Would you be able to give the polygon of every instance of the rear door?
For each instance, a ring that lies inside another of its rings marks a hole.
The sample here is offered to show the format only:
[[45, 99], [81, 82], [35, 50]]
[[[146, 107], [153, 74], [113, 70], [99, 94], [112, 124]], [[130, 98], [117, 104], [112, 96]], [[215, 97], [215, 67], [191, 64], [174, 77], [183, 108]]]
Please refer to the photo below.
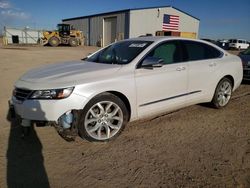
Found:
[[183, 62], [182, 55], [182, 49], [178, 41], [169, 41], [160, 44], [147, 54], [145, 58], [150, 57], [155, 57], [160, 58], [164, 60], [164, 66], [150, 69], [141, 67], [135, 70], [135, 75], [137, 94], [138, 115], [140, 118], [146, 116], [156, 114], [163, 111], [170, 110], [177, 108], [185, 104], [185, 95], [187, 91], [187, 81], [188, 71], [187, 62]]
[[223, 55], [219, 50], [207, 44], [200, 42], [194, 41], [190, 41], [182, 41], [186, 58], [186, 62], [187, 60], [189, 69], [188, 74], [189, 81], [188, 82], [188, 93], [191, 94], [187, 96], [187, 101], [190, 103], [195, 103], [204, 100], [210, 96], [214, 91], [215, 84], [217, 83], [217, 77], [215, 74], [217, 68], [218, 70], [219, 62], [218, 58]]

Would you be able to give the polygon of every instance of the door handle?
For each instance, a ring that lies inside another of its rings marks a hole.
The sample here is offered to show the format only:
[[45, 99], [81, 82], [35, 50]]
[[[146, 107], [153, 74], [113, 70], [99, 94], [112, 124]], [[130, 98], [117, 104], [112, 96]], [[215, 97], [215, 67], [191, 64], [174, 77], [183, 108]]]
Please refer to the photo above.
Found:
[[216, 66], [216, 63], [210, 63], [209, 66], [211, 67]]
[[187, 69], [184, 67], [178, 67], [177, 66], [176, 71], [181, 71]]
[[181, 67], [177, 67], [176, 69], [177, 71], [181, 71], [183, 69]]

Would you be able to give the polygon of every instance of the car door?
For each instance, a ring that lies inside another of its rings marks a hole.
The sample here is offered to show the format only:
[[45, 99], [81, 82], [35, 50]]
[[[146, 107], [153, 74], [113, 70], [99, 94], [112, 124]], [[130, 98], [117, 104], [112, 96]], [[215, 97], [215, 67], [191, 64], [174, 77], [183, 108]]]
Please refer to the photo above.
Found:
[[188, 82], [188, 91], [189, 95], [187, 96], [187, 100], [188, 104], [201, 102], [208, 100], [214, 92], [215, 85], [218, 79], [216, 75], [216, 70], [218, 69], [219, 63], [218, 65], [219, 60], [218, 59], [222, 54], [220, 51], [209, 45], [201, 42], [193, 41], [182, 41], [181, 43], [183, 44], [186, 57], [186, 61], [188, 61], [188, 65], [189, 69], [188, 74], [189, 81]]
[[185, 95], [187, 91], [187, 81], [188, 71], [187, 62], [183, 62], [182, 55], [182, 49], [177, 39], [159, 44], [147, 54], [145, 58], [143, 58], [141, 62], [147, 58], [152, 57], [161, 58], [164, 62], [162, 67], [152, 68], [146, 68], [139, 66], [135, 71], [135, 75], [137, 98], [138, 114], [139, 118], [146, 116], [156, 114], [165, 111], [174, 109], [184, 105], [185, 103]]

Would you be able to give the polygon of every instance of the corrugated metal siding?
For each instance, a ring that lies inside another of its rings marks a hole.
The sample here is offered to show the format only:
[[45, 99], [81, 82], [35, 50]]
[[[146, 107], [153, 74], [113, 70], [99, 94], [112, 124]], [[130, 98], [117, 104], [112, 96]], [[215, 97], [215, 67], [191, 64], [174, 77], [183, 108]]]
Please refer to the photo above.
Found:
[[96, 46], [100, 41], [103, 37], [103, 22], [104, 18], [113, 17], [117, 17], [117, 31], [116, 36], [117, 38], [119, 34], [124, 36], [124, 38], [128, 38], [129, 34], [128, 25], [128, 21], [129, 15], [128, 17], [128, 12], [121, 12], [123, 13], [113, 14], [106, 14], [103, 16], [98, 16], [80, 19], [70, 20], [62, 22], [64, 23], [71, 24], [74, 28], [83, 31], [83, 33], [86, 38], [87, 39], [85, 44], [87, 45], [91, 45]]
[[181, 32], [195, 32], [198, 36], [199, 26], [199, 20], [196, 19], [182, 12], [171, 7], [166, 7], [168, 8], [160, 8], [137, 10], [131, 10], [130, 13], [130, 24], [129, 37], [137, 37], [141, 35], [150, 34], [155, 35], [156, 30], [157, 31], [161, 31], [162, 29], [163, 17], [164, 14], [176, 15], [180, 15], [179, 30]]
[[89, 43], [89, 23], [88, 18], [84, 18], [86, 19], [81, 19], [66, 21], [62, 22], [64, 23], [72, 25], [75, 29], [82, 31], [85, 38], [85, 45], [88, 45]]
[[103, 26], [102, 17], [92, 17], [94, 18], [90, 18], [90, 45], [92, 46], [96, 46], [98, 42], [102, 37], [103, 30]]

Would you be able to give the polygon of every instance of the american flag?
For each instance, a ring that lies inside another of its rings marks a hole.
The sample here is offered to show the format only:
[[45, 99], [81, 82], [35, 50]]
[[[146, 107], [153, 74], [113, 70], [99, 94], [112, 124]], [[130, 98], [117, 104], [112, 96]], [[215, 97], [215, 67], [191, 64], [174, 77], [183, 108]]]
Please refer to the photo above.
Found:
[[179, 29], [179, 16], [173, 15], [164, 14], [163, 19], [162, 30], [165, 31], [178, 31]]

